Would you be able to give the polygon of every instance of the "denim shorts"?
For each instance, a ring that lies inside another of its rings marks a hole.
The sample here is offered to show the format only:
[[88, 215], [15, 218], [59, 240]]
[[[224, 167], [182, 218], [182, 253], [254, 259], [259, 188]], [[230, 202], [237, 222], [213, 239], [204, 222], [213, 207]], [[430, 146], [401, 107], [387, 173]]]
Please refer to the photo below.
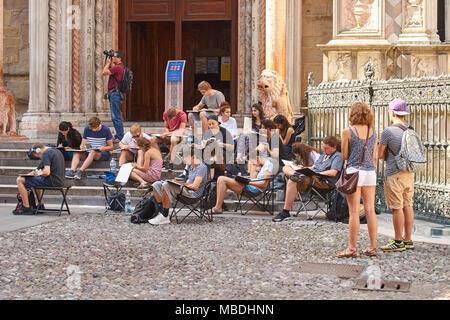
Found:
[[52, 187], [52, 185], [49, 177], [35, 176], [33, 177], [25, 177], [25, 186], [26, 188], [41, 187]]
[[[109, 161], [111, 158], [111, 153], [107, 151], [103, 151], [100, 158], [97, 160], [95, 161]], [[87, 157], [89, 156], [89, 152], [85, 152], [85, 156]]]
[[249, 184], [247, 185], [246, 185], [245, 189], [246, 191], [251, 193], [258, 194], [263, 192], [264, 191], [259, 188], [255, 186]]

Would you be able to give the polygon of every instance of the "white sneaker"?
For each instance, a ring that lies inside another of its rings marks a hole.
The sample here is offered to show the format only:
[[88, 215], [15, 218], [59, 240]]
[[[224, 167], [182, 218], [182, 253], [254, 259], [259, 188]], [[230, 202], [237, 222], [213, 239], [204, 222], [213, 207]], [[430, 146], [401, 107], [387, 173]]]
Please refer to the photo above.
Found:
[[170, 221], [169, 217], [165, 217], [160, 213], [159, 212], [158, 216], [148, 221], [152, 225], [159, 225], [170, 224]]

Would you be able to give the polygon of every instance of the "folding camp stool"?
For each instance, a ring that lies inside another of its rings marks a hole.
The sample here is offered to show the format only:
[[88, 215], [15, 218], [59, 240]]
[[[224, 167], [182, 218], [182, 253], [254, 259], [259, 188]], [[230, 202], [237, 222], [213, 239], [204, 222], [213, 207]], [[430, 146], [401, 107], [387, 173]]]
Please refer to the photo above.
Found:
[[[35, 215], [42, 213], [58, 213], [58, 217], [59, 215], [60, 217], [62, 212], [67, 212], [70, 216], [70, 212], [69, 207], [67, 201], [67, 196], [69, 189], [70, 191], [71, 186], [64, 186], [60, 187], [34, 187], [32, 188], [37, 200], [37, 207], [35, 211]], [[60, 209], [41, 209], [41, 201], [43, 200], [45, 193], [46, 190], [54, 191], [58, 191], [60, 192], [62, 196], [62, 200], [61, 204]], [[40, 197], [37, 191], [38, 190], [42, 190], [42, 193]], [[63, 208], [65, 204], [66, 209], [63, 209]]]

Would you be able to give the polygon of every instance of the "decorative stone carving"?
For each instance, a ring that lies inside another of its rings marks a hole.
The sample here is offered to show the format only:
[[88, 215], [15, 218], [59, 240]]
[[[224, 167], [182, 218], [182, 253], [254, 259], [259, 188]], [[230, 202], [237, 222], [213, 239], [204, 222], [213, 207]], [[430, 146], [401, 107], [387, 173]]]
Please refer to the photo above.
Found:
[[335, 36], [341, 36], [370, 33], [381, 37], [383, 27], [382, 23], [383, 15], [384, 2], [379, 0], [341, 0], [339, 1], [335, 1], [336, 20], [335, 29]]
[[[73, 56], [72, 69], [73, 80], [72, 87], [72, 99], [73, 107], [72, 112], [80, 112], [81, 106], [81, 82], [80, 78], [81, 74], [80, 75], [81, 61], [81, 34], [80, 29], [74, 26], [72, 33], [72, 58]], [[73, 6], [80, 8], [80, 0], [73, 0]]]
[[[342, 52], [344, 53], [338, 53], [335, 60], [333, 64], [330, 68], [331, 74], [331, 78], [330, 76], [331, 81], [335, 81], [350, 80], [351, 78], [351, 60], [352, 58], [351, 53], [347, 52]], [[350, 78], [349, 75], [349, 70], [350, 72]]]
[[423, 15], [424, 11], [423, 4], [423, 0], [407, 0], [406, 3], [406, 27], [419, 27], [423, 26]]

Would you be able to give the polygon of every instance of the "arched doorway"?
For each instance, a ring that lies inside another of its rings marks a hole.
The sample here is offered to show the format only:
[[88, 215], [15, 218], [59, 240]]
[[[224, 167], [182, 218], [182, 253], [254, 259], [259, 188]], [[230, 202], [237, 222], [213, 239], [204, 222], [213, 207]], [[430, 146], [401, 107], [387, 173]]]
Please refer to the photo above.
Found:
[[238, 9], [237, 1], [233, 0], [157, 0], [119, 0], [119, 49], [125, 53], [126, 64], [134, 72], [134, 81], [133, 92], [128, 98], [123, 110], [125, 118], [130, 121], [161, 121], [164, 110], [165, 93], [165, 68], [168, 60], [186, 60], [186, 67], [184, 77], [184, 109], [189, 110], [200, 101], [202, 95], [195, 89], [198, 83], [205, 80], [211, 83], [214, 88], [222, 91], [235, 110], [237, 101], [237, 37]]

